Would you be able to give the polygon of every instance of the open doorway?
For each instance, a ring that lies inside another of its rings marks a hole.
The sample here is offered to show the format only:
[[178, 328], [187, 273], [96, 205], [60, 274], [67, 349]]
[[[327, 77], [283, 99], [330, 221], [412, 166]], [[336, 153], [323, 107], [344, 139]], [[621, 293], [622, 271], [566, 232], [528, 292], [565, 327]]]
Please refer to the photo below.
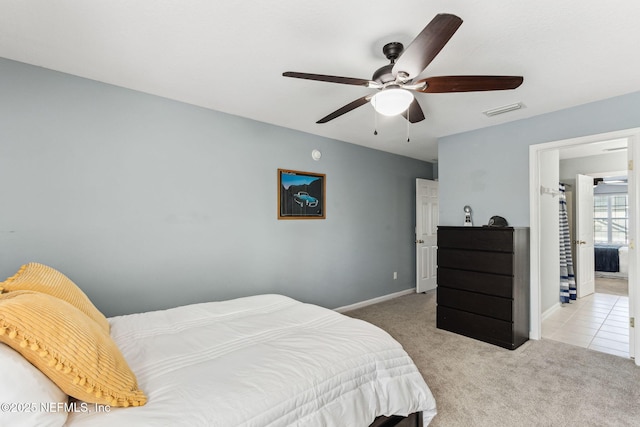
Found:
[[[531, 242], [531, 339], [538, 339], [542, 338], [542, 320], [546, 314], [553, 312], [554, 306], [560, 306], [558, 294], [559, 272], [559, 257], [557, 253], [559, 221], [557, 217], [557, 200], [552, 200], [553, 190], [557, 188], [560, 177], [560, 151], [565, 156], [572, 150], [596, 149], [601, 150], [607, 141], [621, 139], [627, 142], [627, 166], [624, 170], [630, 169], [628, 179], [629, 191], [628, 206], [629, 212], [628, 223], [629, 243], [630, 249], [628, 261], [629, 265], [628, 308], [629, 312], [626, 324], [629, 324], [628, 317], [634, 318], [637, 294], [634, 283], [638, 261], [637, 251], [633, 250], [638, 222], [638, 201], [636, 186], [638, 171], [633, 169], [633, 159], [639, 155], [640, 129], [629, 130], [547, 143], [530, 146], [530, 188]], [[637, 332], [636, 328], [627, 326], [629, 333], [629, 356], [634, 358], [636, 350]], [[582, 159], [580, 163], [584, 164], [586, 160]], [[640, 365], [640, 361], [636, 359], [636, 364]], [[552, 213], [548, 214], [550, 208]]]
[[629, 213], [627, 175], [628, 156], [626, 139], [621, 139], [577, 146], [559, 150], [559, 176], [564, 190], [571, 254], [567, 255], [573, 263], [577, 285], [576, 299], [567, 301], [543, 314], [542, 339], [549, 339], [619, 356], [629, 358], [628, 235]]
[[628, 232], [629, 212], [628, 180], [627, 171], [617, 170], [607, 173], [593, 174], [594, 180], [594, 215], [595, 265], [596, 292], [608, 295], [628, 296], [629, 250], [629, 236]]
[[[627, 140], [623, 138], [559, 149], [559, 181], [565, 185], [566, 205], [570, 237], [575, 253], [582, 242], [577, 238], [576, 225], [578, 218], [587, 218], [591, 222], [587, 224], [593, 231], [595, 292], [616, 295], [628, 296], [629, 205], [628, 188], [628, 167]], [[579, 195], [576, 182], [578, 178], [587, 183], [588, 197], [584, 201]], [[585, 210], [589, 211], [578, 215]]]

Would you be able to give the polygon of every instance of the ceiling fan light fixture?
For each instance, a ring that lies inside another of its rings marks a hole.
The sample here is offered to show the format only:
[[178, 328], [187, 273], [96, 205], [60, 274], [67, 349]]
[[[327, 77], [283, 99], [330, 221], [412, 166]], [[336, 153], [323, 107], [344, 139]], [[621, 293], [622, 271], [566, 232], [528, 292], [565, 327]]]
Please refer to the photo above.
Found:
[[[289, 77], [379, 89], [376, 93], [363, 96], [339, 108], [316, 122], [320, 124], [328, 122], [366, 104], [371, 103], [377, 113], [389, 116], [401, 115], [410, 123], [416, 123], [424, 120], [424, 112], [412, 93], [443, 93], [488, 91], [517, 89], [525, 79], [521, 76], [484, 75], [438, 76], [430, 77], [415, 81], [445, 46], [464, 21], [454, 14], [440, 13], [435, 16], [411, 42], [405, 49], [402, 43], [396, 42], [387, 43], [382, 49], [385, 57], [391, 62], [375, 71], [371, 79], [367, 79], [287, 71], [283, 73], [283, 77]], [[485, 112], [489, 116], [525, 107], [520, 103]]]
[[398, 88], [389, 88], [382, 90], [374, 95], [371, 102], [375, 110], [379, 113], [386, 116], [393, 116], [398, 115], [407, 110], [407, 109], [414, 99], [414, 95], [410, 92], [404, 89]]

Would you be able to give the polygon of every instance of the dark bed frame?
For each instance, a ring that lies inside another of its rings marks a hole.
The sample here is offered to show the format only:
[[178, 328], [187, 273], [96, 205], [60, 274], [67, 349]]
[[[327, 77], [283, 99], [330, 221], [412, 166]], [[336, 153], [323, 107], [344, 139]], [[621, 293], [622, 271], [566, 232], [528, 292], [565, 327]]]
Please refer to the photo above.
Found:
[[423, 427], [423, 418], [421, 412], [416, 412], [406, 417], [393, 415], [389, 417], [383, 416], [377, 417], [376, 420], [368, 427], [393, 427], [391, 426], [400, 427]]

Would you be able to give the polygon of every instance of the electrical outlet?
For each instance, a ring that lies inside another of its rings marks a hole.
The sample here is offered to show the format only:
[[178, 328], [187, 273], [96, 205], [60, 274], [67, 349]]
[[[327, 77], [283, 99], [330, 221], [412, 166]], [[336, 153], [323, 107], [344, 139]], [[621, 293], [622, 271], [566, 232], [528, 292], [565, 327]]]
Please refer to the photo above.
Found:
[[397, 280], [398, 274], [397, 276], [397, 272], [394, 272], [393, 275], [393, 279], [396, 280]]

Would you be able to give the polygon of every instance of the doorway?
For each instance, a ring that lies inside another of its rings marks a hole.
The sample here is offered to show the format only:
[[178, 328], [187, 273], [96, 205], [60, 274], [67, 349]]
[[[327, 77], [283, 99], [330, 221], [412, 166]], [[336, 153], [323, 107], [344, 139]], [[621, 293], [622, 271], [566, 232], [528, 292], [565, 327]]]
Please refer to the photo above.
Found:
[[616, 140], [598, 144], [592, 144], [566, 150], [560, 149], [560, 180], [565, 188], [566, 206], [577, 288], [577, 299], [568, 302], [543, 315], [542, 338], [561, 342], [622, 357], [629, 358], [629, 304], [627, 282], [628, 267], [626, 253], [628, 249], [627, 156], [627, 140]]
[[[634, 319], [638, 295], [635, 284], [636, 271], [640, 258], [635, 248], [636, 235], [640, 224], [638, 217], [639, 212], [637, 184], [640, 174], [638, 170], [633, 168], [633, 160], [640, 157], [640, 128], [626, 130], [534, 145], [530, 146], [530, 214], [531, 236], [531, 325], [530, 338], [541, 339], [542, 320], [545, 313], [552, 309], [554, 304], [559, 306], [559, 298], [557, 297], [559, 260], [553, 253], [557, 245], [558, 220], [556, 215], [549, 216], [544, 206], [549, 204], [551, 185], [557, 185], [559, 176], [559, 150], [574, 149], [595, 148], [606, 141], [621, 139], [625, 140], [628, 146], [629, 202], [629, 316]], [[640, 342], [637, 328], [629, 327], [629, 356], [635, 357], [636, 343]], [[640, 366], [640, 360], [636, 360], [636, 364]]]

